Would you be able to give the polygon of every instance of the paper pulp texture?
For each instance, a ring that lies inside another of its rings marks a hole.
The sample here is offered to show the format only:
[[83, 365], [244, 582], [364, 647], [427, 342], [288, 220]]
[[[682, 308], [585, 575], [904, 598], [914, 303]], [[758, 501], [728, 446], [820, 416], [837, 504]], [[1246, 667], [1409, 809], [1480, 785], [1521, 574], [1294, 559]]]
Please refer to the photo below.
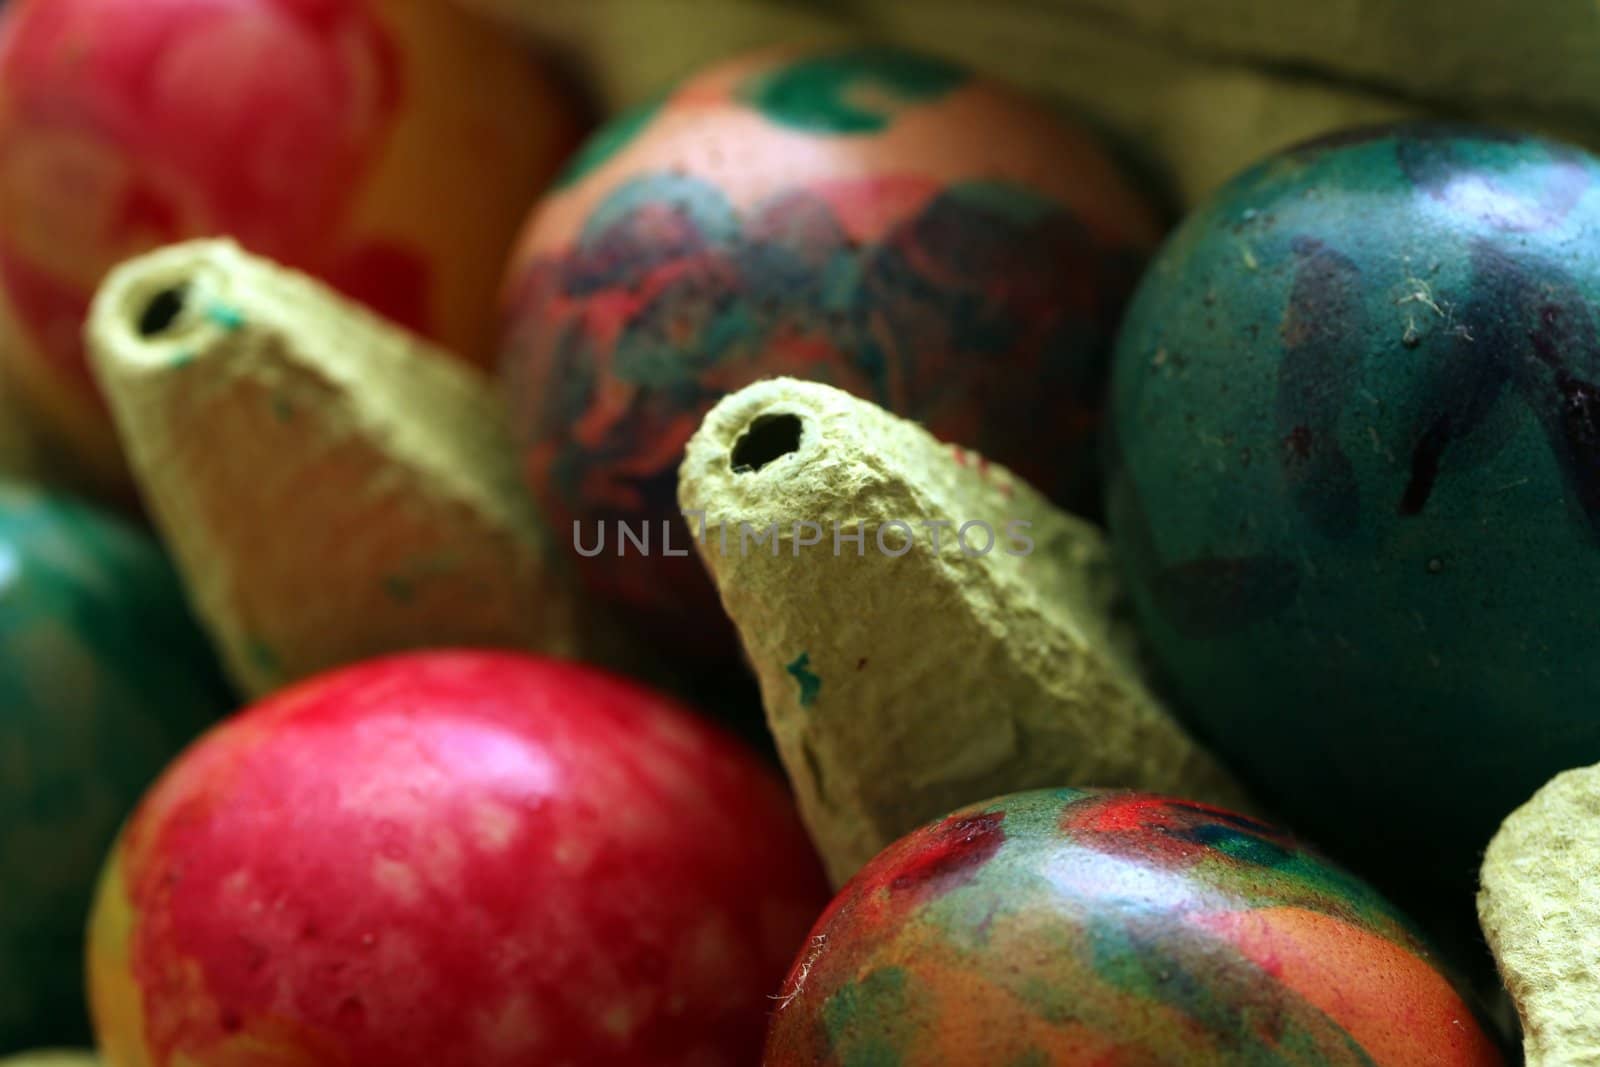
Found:
[[1536, 5], [1445, 0], [1332, 0], [1314, 4], [1259, 0], [846, 0], [808, 6], [772, 0], [601, 0], [553, 4], [543, 0], [458, 0], [517, 25], [579, 69], [608, 112], [642, 103], [699, 67], [749, 47], [856, 39], [928, 51], [1028, 90], [1094, 122], [1129, 148], [1189, 207], [1238, 171], [1295, 142], [1354, 125], [1431, 116], [1458, 118], [1544, 133], [1600, 148], [1600, 6], [1589, 0], [1542, 0]]
[[183, 243], [139, 257], [114, 270], [96, 296], [85, 337], [141, 490], [235, 681], [255, 696], [327, 668], [384, 653], [448, 645], [506, 647], [611, 662], [624, 654], [607, 643], [605, 622], [590, 615], [520, 482], [499, 399], [486, 377], [311, 280], [218, 240]]
[[[1094, 526], [1057, 511], [1009, 472], [973, 453], [941, 443], [914, 424], [829, 386], [778, 378], [751, 386], [720, 401], [690, 442], [680, 474], [680, 503], [760, 682], [767, 717], [810, 828], [836, 882], [842, 882], [882, 848], [915, 827], [962, 805], [1009, 792], [1047, 786], [1133, 787], [1240, 808], [1249, 803], [1227, 773], [1168, 716], [1139, 679], [1130, 636], [1117, 615], [1118, 592], [1103, 536]], [[937, 552], [926, 523], [944, 521]], [[988, 552], [984, 526], [995, 534]]]
[[1527, 1067], [1589, 1067], [1600, 1064], [1600, 765], [1561, 773], [1507, 818], [1487, 848], [1481, 872], [1478, 912], [1482, 928], [1521, 1020]]

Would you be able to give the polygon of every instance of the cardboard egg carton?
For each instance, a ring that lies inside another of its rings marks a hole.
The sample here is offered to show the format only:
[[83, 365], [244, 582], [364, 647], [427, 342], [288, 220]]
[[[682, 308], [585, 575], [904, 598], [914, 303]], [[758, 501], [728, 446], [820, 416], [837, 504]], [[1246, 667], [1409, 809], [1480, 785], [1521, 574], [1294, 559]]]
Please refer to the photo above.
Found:
[[1009, 472], [973, 453], [940, 442], [916, 425], [830, 386], [777, 378], [750, 386], [713, 407], [691, 441], [680, 474], [680, 500], [700, 555], [717, 585], [760, 683], [766, 714], [809, 827], [837, 883], [907, 831], [963, 805], [1028, 788], [1056, 786], [1134, 787], [1248, 810], [1249, 801], [1227, 773], [1176, 724], [1142, 682], [1104, 538], [1093, 525], [1058, 511]]
[[227, 239], [183, 243], [133, 259], [112, 272], [97, 295], [85, 329], [89, 350], [144, 498], [235, 681], [257, 696], [327, 668], [388, 652], [450, 645], [506, 647], [615, 663], [629, 659], [610, 625], [586, 601], [523, 488], [498, 395], [482, 373], [305, 277], [248, 254]]
[[1241, 169], [1290, 144], [1348, 126], [1444, 115], [1541, 132], [1600, 148], [1600, 8], [1586, 0], [1542, 0], [1535, 14], [1516, 4], [1462, 4], [1439, 0], [1339, 0], [1313, 5], [1250, 0], [850, 0], [813, 9], [771, 0], [595, 0], [582, 4], [551, 4], [535, 0], [458, 0], [517, 27], [579, 68], [607, 111], [643, 103], [699, 67], [753, 47], [867, 41], [913, 48], [945, 57], [1044, 97], [1101, 126], [1172, 190], [1181, 206], [1193, 205]]
[[1600, 1064], [1600, 765], [1561, 773], [1506, 819], [1485, 853], [1477, 908], [1482, 927], [1520, 1019], [1527, 1067], [1589, 1067]]

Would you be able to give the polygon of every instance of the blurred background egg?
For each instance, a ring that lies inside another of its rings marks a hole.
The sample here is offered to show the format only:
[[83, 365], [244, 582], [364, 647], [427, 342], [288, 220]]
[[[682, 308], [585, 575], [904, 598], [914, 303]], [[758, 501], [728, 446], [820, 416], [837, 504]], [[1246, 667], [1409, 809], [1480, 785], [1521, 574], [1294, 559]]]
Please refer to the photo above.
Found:
[[770, 995], [828, 895], [819, 864], [781, 782], [743, 748], [675, 703], [588, 667], [503, 654], [440, 651], [372, 661], [287, 689], [233, 718], [188, 751], [156, 785], [124, 832], [103, 876], [91, 934], [91, 995], [100, 1047], [115, 1065], [180, 1062], [198, 1067], [504, 1067], [533, 1064], [741, 1067], [757, 1059]]
[[121, 487], [126, 479], [110, 425], [84, 361], [79, 334], [89, 298], [108, 267], [136, 253], [187, 237], [229, 234], [256, 252], [319, 276], [389, 317], [484, 363], [493, 349], [495, 289], [517, 226], [577, 135], [571, 106], [523, 47], [451, 5], [431, 0], [12, 0], [0, 21], [0, 366], [40, 423], [100, 487]]
[[1390, 1067], [1491, 1067], [1503, 1061], [1495, 1044], [1404, 920], [1370, 888], [1265, 824], [1201, 805], [1151, 795], [1060, 790], [1018, 794], [966, 808], [909, 835], [880, 854], [847, 885], [815, 927], [778, 1000], [764, 1060], [766, 1067], [892, 1063], [927, 1065], [1219, 1065], [1280, 1063]]
[[83, 995], [84, 934], [96, 872], [121, 823], [169, 759], [232, 703], [207, 646], [190, 617], [174, 573], [156, 546], [131, 527], [69, 498], [0, 482], [0, 1055], [32, 1046], [85, 1040], [89, 1033]]
[[[892, 49], [851, 47], [745, 56], [708, 69], [594, 134], [535, 214], [519, 245], [506, 287], [507, 318], [501, 358], [530, 484], [565, 542], [581, 541], [588, 584], [683, 650], [725, 655], [732, 640], [699, 561], [664, 551], [663, 521], [671, 521], [674, 553], [690, 544], [674, 496], [683, 447], [704, 413], [720, 396], [761, 378], [782, 375], [825, 381], [921, 421], [939, 436], [979, 449], [1065, 500], [1083, 490], [1112, 327], [1139, 266], [1158, 235], [1157, 219], [1091, 137], [1033, 103], [938, 59]], [[652, 539], [648, 551], [622, 548], [617, 522]]]
[[1558, 770], [1600, 761], [1600, 720], [1590, 702], [1600, 690], [1600, 613], [1600, 315], [1600, 165], [1583, 151], [1532, 137], [1458, 126], [1425, 125], [1351, 132], [1288, 151], [1240, 177], [1180, 227], [1149, 271], [1120, 335], [1114, 374], [1109, 512], [1115, 541], [1149, 645], [1197, 730], [1292, 826], [1379, 882], [1421, 918], [1441, 899], [1475, 940], [1470, 903], [1480, 853], [1499, 821]]

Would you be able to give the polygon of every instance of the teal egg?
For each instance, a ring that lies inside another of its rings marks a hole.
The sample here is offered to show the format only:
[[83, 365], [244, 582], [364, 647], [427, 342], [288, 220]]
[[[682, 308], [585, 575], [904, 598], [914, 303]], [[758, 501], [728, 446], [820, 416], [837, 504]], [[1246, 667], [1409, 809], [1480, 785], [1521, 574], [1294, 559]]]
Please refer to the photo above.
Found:
[[1120, 335], [1114, 366], [1108, 492], [1109, 522], [1144, 630], [1177, 703], [1200, 733], [1292, 827], [1417, 898], [1445, 885], [1465, 913], [1480, 853], [1499, 821], [1556, 771], [1600, 760], [1600, 415], [1600, 166], [1579, 149], [1530, 137], [1460, 126], [1425, 125], [1358, 131], [1293, 149], [1238, 177], [1176, 230], [1143, 281]]
[[170, 757], [233, 703], [207, 646], [188, 613], [176, 576], [154, 542], [127, 524], [66, 497], [0, 484], [0, 1054], [36, 1045], [82, 1042], [89, 1034], [82, 987], [84, 931], [96, 876], [121, 822]]

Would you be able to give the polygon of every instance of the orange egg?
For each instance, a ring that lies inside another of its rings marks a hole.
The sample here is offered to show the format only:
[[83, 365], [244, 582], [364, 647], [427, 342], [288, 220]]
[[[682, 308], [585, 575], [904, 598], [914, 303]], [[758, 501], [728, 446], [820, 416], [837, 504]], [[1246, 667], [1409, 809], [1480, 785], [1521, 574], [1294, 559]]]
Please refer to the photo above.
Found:
[[575, 139], [576, 117], [551, 80], [520, 47], [450, 4], [419, 0], [15, 0], [0, 23], [0, 365], [53, 437], [102, 485], [112, 489], [126, 479], [110, 423], [87, 368], [79, 335], [88, 301], [107, 269], [133, 254], [186, 237], [229, 234], [259, 253], [316, 274], [388, 316], [482, 362], [492, 346], [495, 288], [520, 219]]
[[[830, 383], [921, 421], [941, 437], [980, 449], [1062, 499], [1073, 500], [1088, 472], [1088, 445], [1097, 422], [1107, 342], [1127, 291], [1158, 232], [1156, 218], [1093, 139], [1038, 104], [938, 59], [879, 47], [814, 52], [764, 52], [715, 66], [596, 134], [529, 223], [507, 284], [508, 324], [501, 354], [532, 487], [564, 534], [577, 521], [586, 547], [605, 528], [612, 546], [583, 561], [592, 585], [686, 644], [718, 644], [711, 589], [694, 561], [664, 552], [661, 522], [675, 517], [676, 470], [686, 441], [716, 399], [757, 379], [786, 374]], [[651, 550], [619, 555], [616, 521], [650, 532]]]

